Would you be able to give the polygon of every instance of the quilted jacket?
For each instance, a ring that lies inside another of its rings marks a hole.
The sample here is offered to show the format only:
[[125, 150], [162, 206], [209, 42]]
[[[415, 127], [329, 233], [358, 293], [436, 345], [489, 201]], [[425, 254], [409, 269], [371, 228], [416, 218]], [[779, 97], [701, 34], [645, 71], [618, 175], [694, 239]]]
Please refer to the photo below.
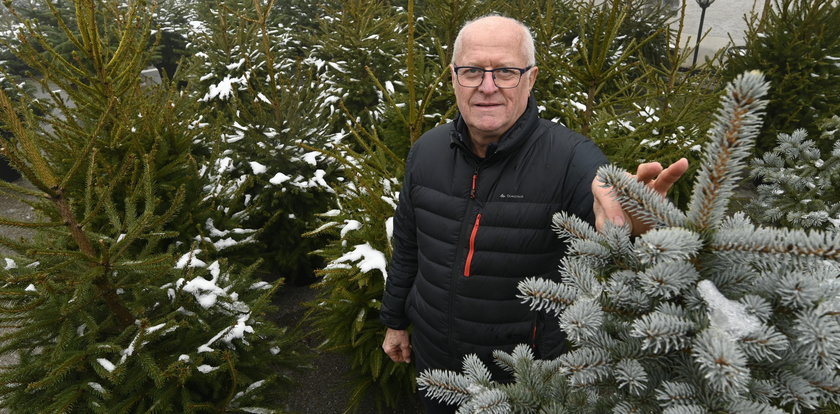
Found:
[[401, 330], [412, 326], [413, 356], [419, 367], [460, 370], [463, 356], [472, 352], [490, 363], [493, 349], [511, 350], [519, 343], [530, 344], [542, 358], [553, 357], [565, 351], [565, 341], [554, 316], [544, 316], [532, 311], [517, 298], [517, 283], [530, 275], [558, 279], [557, 267], [565, 249], [551, 229], [551, 216], [558, 211], [571, 212], [593, 223], [591, 184], [597, 168], [606, 162], [604, 155], [590, 140], [562, 126], [538, 117], [535, 100], [531, 96], [525, 113], [481, 159], [470, 150], [465, 124], [461, 118], [428, 131], [411, 148], [407, 161], [405, 178], [394, 219], [393, 250], [379, 319], [387, 327]]

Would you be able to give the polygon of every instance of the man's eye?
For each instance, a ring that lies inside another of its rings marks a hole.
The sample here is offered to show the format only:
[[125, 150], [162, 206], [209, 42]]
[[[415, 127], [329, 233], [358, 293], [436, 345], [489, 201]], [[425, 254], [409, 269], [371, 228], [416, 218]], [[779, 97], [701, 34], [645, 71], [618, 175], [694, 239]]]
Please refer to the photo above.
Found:
[[496, 74], [498, 75], [505, 76], [511, 76], [515, 74], [515, 71], [511, 69], [505, 68], [501, 68], [496, 70]]
[[476, 68], [466, 68], [464, 71], [466, 75], [476, 75], [481, 73], [484, 72]]

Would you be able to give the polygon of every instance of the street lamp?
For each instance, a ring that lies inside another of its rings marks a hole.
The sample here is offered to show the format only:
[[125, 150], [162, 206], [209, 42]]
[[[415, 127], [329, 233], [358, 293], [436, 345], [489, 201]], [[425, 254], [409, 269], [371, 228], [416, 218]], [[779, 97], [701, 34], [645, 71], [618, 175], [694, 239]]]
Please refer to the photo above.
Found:
[[706, 9], [716, 0], [696, 0], [697, 4], [702, 8], [698, 32], [694, 54], [692, 64], [692, 69], [695, 65], [698, 57], [700, 41], [701, 38], [705, 15]]

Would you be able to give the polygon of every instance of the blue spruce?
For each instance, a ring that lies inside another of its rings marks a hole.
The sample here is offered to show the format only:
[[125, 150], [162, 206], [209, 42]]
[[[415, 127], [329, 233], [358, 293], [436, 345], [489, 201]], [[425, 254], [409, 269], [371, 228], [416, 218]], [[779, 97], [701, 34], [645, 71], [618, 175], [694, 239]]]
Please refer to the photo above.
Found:
[[728, 87], [712, 127], [687, 212], [683, 211], [615, 166], [604, 166], [597, 175], [612, 188], [625, 209], [654, 225], [654, 229], [634, 240], [626, 227], [608, 226], [601, 234], [576, 217], [559, 212], [554, 218], [554, 230], [568, 242], [568, 255], [560, 264], [561, 282], [532, 278], [520, 283], [521, 298], [533, 309], [555, 313], [571, 344], [571, 351], [554, 360], [536, 360], [528, 347], [522, 344], [511, 353], [495, 352], [496, 364], [513, 374], [514, 382], [504, 384], [492, 381], [484, 364], [472, 355], [464, 359], [464, 373], [431, 370], [422, 374], [417, 383], [438, 399], [459, 405], [459, 413], [692, 413], [798, 413], [840, 401], [840, 378], [836, 375], [840, 354], [840, 330], [838, 288], [840, 233], [758, 226], [741, 214], [728, 215], [727, 209], [761, 124], [768, 85], [757, 71], [738, 76]]

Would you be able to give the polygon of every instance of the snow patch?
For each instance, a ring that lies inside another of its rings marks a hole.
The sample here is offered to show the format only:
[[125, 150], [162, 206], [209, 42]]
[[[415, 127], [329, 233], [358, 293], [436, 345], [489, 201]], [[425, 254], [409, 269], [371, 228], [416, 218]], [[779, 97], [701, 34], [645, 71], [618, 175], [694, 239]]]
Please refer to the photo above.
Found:
[[149, 334], [153, 333], [162, 328], [166, 325], [166, 323], [162, 323], [148, 328], [146, 329], [146, 333]]
[[345, 220], [345, 224], [343, 228], [341, 229], [340, 234], [341, 238], [343, 239], [348, 232], [356, 230], [361, 229], [362, 225], [359, 221], [355, 220]]
[[248, 288], [251, 290], [266, 290], [271, 288], [271, 284], [267, 282], [263, 281], [260, 281], [253, 284]]
[[291, 177], [282, 173], [278, 173], [268, 181], [271, 182], [269, 183], [276, 185], [282, 184], [283, 182], [288, 181]]
[[727, 298], [719, 292], [714, 283], [708, 280], [703, 280], [698, 283], [697, 288], [701, 296], [707, 303], [709, 310], [708, 316], [712, 327], [715, 327], [725, 332], [735, 339], [739, 339], [755, 331], [761, 327], [761, 322], [754, 316], [748, 313], [745, 305]]
[[196, 258], [196, 256], [202, 251], [199, 249], [195, 249], [190, 252], [185, 254], [178, 259], [175, 266], [176, 269], [181, 269], [187, 267], [205, 267], [206, 263]]
[[16, 262], [12, 259], [8, 258], [5, 258], [6, 266], [5, 264], [4, 270], [8, 270], [17, 268]]
[[232, 78], [227, 76], [217, 84], [211, 84], [208, 93], [199, 101], [209, 101], [218, 98], [221, 100], [228, 100], [232, 96], [234, 84], [238, 84], [244, 82], [244, 79], [238, 77]]
[[197, 367], [197, 370], [205, 374], [209, 373], [218, 369], [218, 367], [214, 367], [206, 364], [204, 364]]
[[180, 279], [176, 285], [183, 285], [183, 291], [193, 294], [199, 304], [206, 309], [215, 305], [218, 297], [225, 294], [224, 290], [217, 286], [215, 282], [219, 275], [218, 262], [214, 262], [210, 267], [213, 280], [208, 280], [203, 277], [199, 276], [184, 284], [184, 279]]
[[309, 163], [311, 165], [315, 166], [317, 162], [317, 158], [320, 154], [320, 153], [316, 151], [312, 151], [305, 154], [300, 158], [305, 162]]
[[328, 265], [327, 269], [339, 268], [343, 268], [343, 262], [359, 262], [355, 264], [364, 274], [374, 269], [378, 269], [382, 273], [383, 277], [387, 278], [385, 254], [375, 249], [367, 243], [358, 245], [354, 246], [354, 250], [346, 253]]
[[98, 358], [97, 361], [105, 370], [109, 372], [113, 372], [114, 371], [116, 367], [112, 362], [107, 359], [103, 358]]
[[260, 163], [255, 161], [250, 161], [249, 164], [254, 174], [261, 174], [266, 172], [268, 168], [264, 165]]
[[250, 319], [250, 312], [237, 319], [236, 325], [226, 328], [217, 334], [206, 343], [197, 348], [198, 353], [211, 352], [215, 351], [210, 346], [220, 339], [225, 342], [231, 344], [234, 339], [244, 339], [244, 333], [253, 333], [255, 329], [245, 323]]

